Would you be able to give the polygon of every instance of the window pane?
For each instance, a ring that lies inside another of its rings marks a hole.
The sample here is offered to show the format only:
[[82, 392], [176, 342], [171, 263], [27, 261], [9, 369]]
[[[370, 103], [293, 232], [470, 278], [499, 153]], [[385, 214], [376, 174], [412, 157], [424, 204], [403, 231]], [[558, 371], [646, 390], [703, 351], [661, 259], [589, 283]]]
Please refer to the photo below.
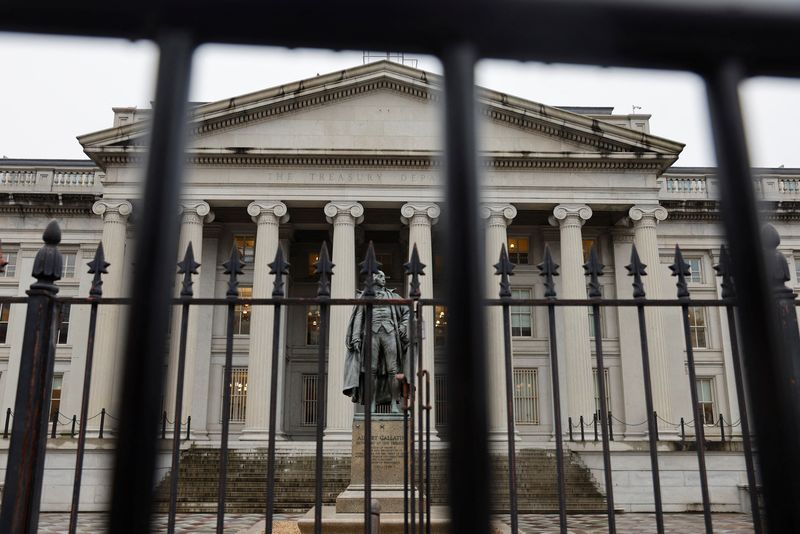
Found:
[[10, 303], [0, 303], [0, 343], [6, 343], [6, 340], [8, 328], [10, 311]]
[[690, 267], [690, 275], [687, 281], [694, 283], [703, 283], [702, 258], [689, 258], [687, 262]]
[[67, 344], [70, 316], [70, 304], [62, 304], [60, 308], [59, 319], [59, 328], [57, 334], [57, 344]]
[[[512, 336], [523, 337], [525, 336], [530, 337], [532, 334], [532, 318], [530, 306], [510, 306], [510, 315], [512, 331]], [[530, 299], [532, 294], [531, 289], [525, 288], [523, 289], [512, 289], [512, 298], [517, 299]]]
[[308, 273], [309, 277], [316, 276], [315, 271], [316, 273], [316, 264], [319, 260], [319, 254], [314, 252], [310, 252], [307, 257], [308, 269]]
[[435, 346], [442, 346], [446, 343], [447, 329], [447, 310], [445, 306], [435, 306], [434, 311], [434, 342]]
[[17, 252], [7, 252], [3, 254], [5, 259], [8, 263], [5, 267], [4, 271], [0, 276], [9, 278], [13, 278], [16, 276]]
[[63, 278], [66, 279], [75, 277], [76, 271], [75, 273], [77, 255], [74, 253], [62, 253], [63, 263]]
[[509, 237], [508, 240], [507, 249], [510, 261], [516, 264], [528, 264], [529, 247], [529, 238], [525, 237]]
[[234, 237], [235, 244], [245, 265], [252, 265], [254, 262], [255, 240], [255, 236], [251, 235], [238, 235]]
[[50, 421], [54, 417], [56, 417], [60, 409], [60, 404], [63, 380], [63, 374], [54, 374], [53, 378], [51, 394], [50, 415]]
[[306, 341], [306, 345], [318, 345], [320, 338], [320, 309], [319, 305], [312, 305], [307, 307], [306, 316], [306, 322], [307, 326], [306, 331], [307, 332]]
[[519, 368], [514, 370], [513, 376], [514, 380], [514, 414], [515, 422], [521, 424], [539, 424], [538, 391], [537, 368]]
[[[233, 332], [234, 334], [247, 335], [250, 333], [251, 305], [247, 304], [236, 305], [234, 309], [234, 319]], [[244, 298], [252, 298], [252, 287], [243, 286], [238, 288], [239, 297]]]

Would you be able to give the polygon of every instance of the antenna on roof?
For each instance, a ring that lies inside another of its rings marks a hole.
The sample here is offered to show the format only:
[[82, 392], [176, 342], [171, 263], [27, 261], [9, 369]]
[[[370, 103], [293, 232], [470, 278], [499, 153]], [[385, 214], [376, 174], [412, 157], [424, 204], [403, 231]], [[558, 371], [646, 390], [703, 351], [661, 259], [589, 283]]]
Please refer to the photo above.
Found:
[[390, 61], [414, 68], [418, 68], [418, 59], [411, 58], [407, 58], [403, 52], [386, 52], [364, 51], [363, 54], [363, 64], [365, 65], [369, 63], [380, 61]]

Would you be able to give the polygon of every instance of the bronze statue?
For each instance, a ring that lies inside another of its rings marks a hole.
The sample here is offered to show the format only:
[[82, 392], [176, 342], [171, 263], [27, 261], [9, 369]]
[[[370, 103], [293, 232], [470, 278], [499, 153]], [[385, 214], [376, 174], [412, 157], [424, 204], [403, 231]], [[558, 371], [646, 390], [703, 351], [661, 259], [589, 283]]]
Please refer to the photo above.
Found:
[[[374, 412], [376, 406], [389, 405], [391, 413], [399, 413], [399, 402], [402, 396], [402, 383], [405, 377], [411, 379], [409, 371], [409, 309], [405, 306], [376, 304], [373, 309], [371, 335], [372, 408]], [[365, 306], [359, 305], [354, 307], [350, 320], [345, 341], [348, 350], [345, 362], [344, 373], [343, 393], [351, 398], [354, 403], [364, 404], [365, 366], [363, 356], [365, 333]], [[386, 286], [386, 275], [381, 271], [374, 275], [375, 299], [398, 299], [402, 298], [398, 293]]]

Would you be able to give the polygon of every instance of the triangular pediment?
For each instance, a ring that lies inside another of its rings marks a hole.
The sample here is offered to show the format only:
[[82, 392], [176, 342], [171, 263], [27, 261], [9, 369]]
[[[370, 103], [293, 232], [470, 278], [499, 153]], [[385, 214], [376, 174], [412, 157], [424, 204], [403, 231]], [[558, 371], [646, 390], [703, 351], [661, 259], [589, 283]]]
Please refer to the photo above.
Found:
[[[378, 62], [229, 99], [195, 106], [191, 111], [189, 153], [206, 156], [240, 154], [259, 155], [339, 153], [388, 156], [395, 154], [435, 155], [441, 148], [441, 114], [437, 104], [441, 96], [442, 79], [437, 75], [390, 62]], [[481, 126], [481, 148], [488, 156], [527, 158], [612, 157], [616, 160], [643, 158], [662, 161], [665, 166], [673, 162], [684, 145], [589, 117], [489, 90], [478, 88], [479, 110], [485, 119]], [[102, 159], [144, 151], [149, 119], [79, 137], [87, 153], [102, 165]]]

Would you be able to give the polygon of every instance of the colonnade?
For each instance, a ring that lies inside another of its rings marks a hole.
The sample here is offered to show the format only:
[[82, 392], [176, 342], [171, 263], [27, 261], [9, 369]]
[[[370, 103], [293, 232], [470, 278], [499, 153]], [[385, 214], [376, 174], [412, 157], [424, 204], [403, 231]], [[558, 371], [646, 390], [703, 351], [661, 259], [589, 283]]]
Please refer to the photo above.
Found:
[[[253, 306], [250, 325], [247, 411], [241, 439], [255, 441], [267, 439], [271, 362], [273, 307]], [[594, 410], [594, 390], [589, 325], [584, 308], [566, 307], [562, 309], [564, 324], [569, 325], [570, 334], [564, 337], [563, 370], [566, 386], [566, 413], [576, 418], [582, 415], [590, 420]], [[343, 305], [331, 308], [328, 366], [325, 439], [330, 442], [350, 443], [353, 407], [349, 398], [342, 394], [342, 375], [346, 354], [344, 338], [351, 310]], [[357, 202], [330, 202], [324, 206], [323, 213], [333, 228], [332, 260], [335, 266], [330, 295], [334, 298], [353, 298], [357, 290], [356, 227], [363, 221], [364, 206]], [[553, 209], [550, 223], [559, 228], [561, 265], [559, 296], [563, 298], [586, 298], [583, 251], [582, 227], [594, 214], [587, 204], [560, 204]], [[119, 306], [105, 306], [99, 316], [89, 412], [112, 407], [114, 386], [119, 371], [117, 346], [121, 323]], [[282, 201], [270, 200], [250, 202], [246, 211], [257, 225], [253, 287], [253, 298], [264, 298], [270, 295], [271, 279], [266, 265], [271, 262], [279, 244], [279, 228], [289, 220], [290, 210]], [[506, 431], [505, 378], [503, 355], [503, 323], [500, 307], [487, 309], [487, 337], [489, 405], [490, 438], [503, 441]], [[104, 295], [111, 297], [123, 295], [122, 272], [114, 267], [124, 265], [126, 224], [132, 205], [124, 200], [100, 200], [92, 210], [103, 218], [103, 242], [107, 260], [113, 266], [105, 278]], [[438, 219], [441, 210], [435, 203], [411, 202], [402, 206], [398, 215], [409, 228], [409, 248], [416, 244], [421, 261], [428, 266], [421, 280], [422, 295], [429, 298], [433, 296], [433, 267], [432, 228]], [[661, 312], [657, 309], [647, 309], [647, 315], [655, 408], [663, 418], [671, 417], [667, 358]], [[516, 207], [508, 203], [489, 203], [481, 208], [486, 224], [485, 256], [487, 279], [487, 297], [496, 298], [497, 279], [490, 266], [497, 262], [502, 245], [508, 242], [507, 227], [517, 215]], [[666, 218], [666, 210], [658, 205], [635, 205], [628, 213], [633, 232], [633, 238], [643, 262], [653, 266], [659, 265], [656, 224]], [[182, 204], [180, 239], [181, 260], [188, 243], [192, 243], [197, 261], [202, 257], [203, 225], [214, 219], [208, 202], [195, 201]], [[434, 309], [424, 309], [422, 346], [424, 363], [434, 388]], [[178, 343], [178, 335], [171, 338], [165, 407], [170, 414], [174, 406]], [[184, 415], [192, 404], [192, 381], [196, 364], [193, 350], [187, 350], [184, 395]], [[660, 296], [662, 291], [659, 275], [648, 278], [649, 295]], [[189, 339], [196, 338], [197, 322], [189, 319]], [[173, 318], [172, 332], [179, 332], [179, 319]], [[437, 398], [431, 391], [432, 404]]]

